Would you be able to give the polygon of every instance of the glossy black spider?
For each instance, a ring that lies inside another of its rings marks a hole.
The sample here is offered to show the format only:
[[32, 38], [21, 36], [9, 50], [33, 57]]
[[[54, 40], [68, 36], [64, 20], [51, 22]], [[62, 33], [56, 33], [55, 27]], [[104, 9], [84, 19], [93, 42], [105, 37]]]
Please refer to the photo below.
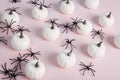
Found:
[[105, 17], [110, 18], [112, 13], [113, 12], [108, 12], [110, 13]]
[[41, 55], [40, 52], [41, 51], [33, 52], [31, 48], [29, 50], [28, 48], [28, 53], [27, 53], [23, 55], [27, 57], [25, 58], [32, 57], [33, 59], [37, 59], [38, 61], [38, 59], [37, 55]]
[[90, 67], [94, 67], [93, 66], [91, 62], [90, 63], [89, 65], [86, 65], [82, 62], [81, 61], [79, 65], [83, 66], [83, 68], [78, 71], [83, 71], [83, 77], [84, 75], [86, 70], [91, 72], [94, 77], [96, 75], [94, 74], [96, 71]]
[[61, 26], [55, 21], [59, 20], [57, 19], [53, 18], [55, 19], [49, 19], [48, 21], [44, 21], [49, 23], [52, 24], [51, 29], [52, 29], [56, 28], [54, 26], [56, 25], [57, 27]]
[[65, 29], [61, 32], [64, 33], [64, 32], [68, 33], [69, 29], [71, 31], [73, 31], [74, 28], [70, 26], [72, 25], [69, 23], [64, 23], [66, 24], [61, 24], [61, 26]]
[[29, 32], [30, 32], [30, 30], [26, 28], [23, 27], [25, 26], [22, 26], [18, 25], [18, 29], [13, 31], [16, 33], [20, 33], [19, 39], [20, 38], [24, 38], [23, 32], [26, 32], [24, 31]]
[[6, 22], [2, 22], [4, 26], [5, 27], [0, 28], [2, 29], [2, 32], [6, 32], [6, 34], [8, 34], [10, 30], [13, 34], [14, 32], [14, 28], [13, 30], [12, 25], [17, 21], [13, 21], [13, 18], [9, 24], [7, 20], [4, 21]]
[[0, 42], [5, 43], [3, 44], [7, 45], [7, 41], [8, 40], [4, 39], [4, 37], [0, 37]]
[[61, 47], [64, 47], [64, 45], [66, 50], [69, 46], [71, 49], [72, 51], [74, 47], [75, 49], [76, 47], [71, 43], [74, 41], [76, 41], [76, 39], [70, 39], [72, 40], [68, 39], [65, 39], [65, 44], [61, 45]]
[[0, 74], [7, 75], [9, 75], [10, 71], [7, 67], [7, 63], [5, 62], [6, 63], [2, 64], [1, 68], [2, 66], [2, 70], [0, 70]]
[[45, 0], [42, 1], [44, 2], [40, 2], [39, 6], [40, 4], [40, 7], [38, 8], [43, 9], [43, 5], [45, 8], [51, 8], [52, 4], [53, 3], [51, 3], [47, 5], [45, 4]]
[[24, 72], [17, 72], [17, 70], [13, 68], [12, 70], [11, 68], [9, 75], [8, 73], [8, 77], [4, 78], [1, 79], [3, 79], [16, 80], [17, 80], [16, 77], [21, 76], [26, 76], [22, 73]]
[[14, 8], [9, 8], [4, 11], [9, 11], [9, 14], [12, 15], [13, 13], [14, 12], [15, 12], [20, 15], [22, 14], [18, 12], [17, 13], [17, 9], [19, 9], [19, 7], [12, 7]]
[[9, 0], [9, 2], [14, 3], [21, 2], [21, 0]]
[[104, 34], [106, 34], [102, 32], [102, 28], [101, 30], [96, 30], [94, 29], [91, 31], [92, 33], [91, 37], [94, 39], [96, 36], [99, 36], [102, 41], [104, 38]]
[[26, 2], [34, 5], [36, 6], [40, 4], [39, 3], [38, 4], [39, 0], [33, 0], [35, 1], [31, 0], [28, 2]]
[[16, 68], [16, 71], [19, 67], [20, 71], [22, 69], [21, 66], [22, 62], [28, 62], [28, 58], [27, 60], [26, 58], [23, 54], [22, 56], [19, 52], [19, 56], [18, 54], [17, 58], [13, 59], [9, 59], [14, 62], [10, 63], [12, 64], [16, 63], [16, 66], [13, 68]]
[[80, 20], [82, 19], [74, 18], [76, 19], [72, 18], [71, 17], [72, 21], [72, 27], [76, 30], [80, 29], [80, 27], [78, 25], [79, 22], [82, 22]]

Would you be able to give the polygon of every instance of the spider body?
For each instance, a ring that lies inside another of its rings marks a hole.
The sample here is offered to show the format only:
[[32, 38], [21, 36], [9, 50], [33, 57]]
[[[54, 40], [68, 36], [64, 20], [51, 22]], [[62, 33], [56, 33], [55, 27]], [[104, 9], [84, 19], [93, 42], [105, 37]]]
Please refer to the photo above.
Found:
[[37, 55], [41, 55], [40, 52], [41, 51], [33, 52], [31, 48], [29, 50], [28, 48], [28, 53], [27, 53], [23, 55], [27, 57], [25, 58], [30, 57], [34, 58], [32, 59], [37, 59], [38, 61], [38, 59]]
[[102, 41], [104, 38], [104, 34], [105, 34], [102, 30], [101, 28], [101, 30], [97, 30], [93, 29], [92, 31], [92, 35], [91, 36], [93, 39], [97, 36], [99, 36]]
[[73, 31], [73, 26], [72, 28], [70, 23], [64, 23], [66, 24], [61, 24], [61, 26], [65, 29], [61, 32], [64, 33], [64, 32], [68, 33], [69, 29], [71, 31]]
[[75, 18], [76, 19], [72, 18], [71, 17], [72, 21], [72, 27], [76, 30], [80, 29], [80, 27], [78, 26], [78, 22], [79, 23], [81, 19]]
[[90, 71], [91, 72], [94, 77], [96, 75], [94, 74], [96, 71], [90, 67], [94, 67], [93, 66], [91, 62], [90, 63], [89, 65], [86, 65], [82, 62], [81, 61], [79, 65], [83, 66], [83, 68], [78, 71], [83, 71], [83, 75], [84, 75], [86, 71]]
[[20, 0], [9, 0], [9, 2], [13, 3], [17, 3], [22, 1]]

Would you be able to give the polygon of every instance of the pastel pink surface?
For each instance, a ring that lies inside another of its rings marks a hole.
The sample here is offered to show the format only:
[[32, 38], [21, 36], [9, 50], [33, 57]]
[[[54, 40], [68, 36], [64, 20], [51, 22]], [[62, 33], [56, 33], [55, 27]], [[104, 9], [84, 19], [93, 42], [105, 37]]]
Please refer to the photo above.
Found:
[[[120, 49], [116, 48], [114, 45], [113, 40], [114, 36], [120, 33], [120, 29], [119, 24], [120, 19], [119, 14], [120, 14], [119, 7], [120, 0], [100, 0], [100, 5], [98, 9], [96, 10], [90, 10], [86, 8], [85, 7], [83, 3], [84, 0], [73, 0], [76, 5], [76, 9], [74, 13], [70, 15], [66, 15], [62, 14], [59, 10], [59, 6], [58, 5], [59, 1], [57, 0], [46, 0], [46, 3], [53, 3], [53, 7], [49, 9], [49, 15], [46, 19], [41, 21], [37, 21], [32, 18], [31, 11], [33, 7], [32, 5], [25, 3], [30, 0], [22, 0], [22, 2], [21, 3], [13, 4], [9, 3], [8, 0], [0, 0], [0, 18], [4, 11], [5, 9], [9, 7], [16, 6], [21, 8], [18, 11], [22, 13], [21, 18], [19, 25], [23, 25], [27, 27], [31, 30], [31, 33], [25, 33], [28, 34], [31, 40], [31, 49], [32, 47], [33, 51], [36, 51], [40, 50], [42, 55], [38, 58], [41, 60], [45, 63], [46, 67], [47, 70], [45, 75], [42, 80], [120, 80], [120, 75], [119, 77], [120, 72], [119, 67], [120, 69], [120, 62], [119, 64], [120, 58]], [[95, 41], [98, 39], [92, 40], [94, 39], [91, 39], [90, 35], [86, 36], [82, 36], [75, 33], [71, 32], [67, 34], [61, 34], [60, 38], [58, 40], [54, 41], [47, 41], [42, 37], [41, 30], [44, 27], [45, 23], [43, 22], [51, 18], [58, 18], [60, 23], [68, 22], [72, 21], [70, 19], [72, 16], [73, 18], [78, 17], [83, 19], [87, 19], [91, 21], [96, 29], [101, 29], [101, 28], [98, 24], [97, 18], [104, 13], [109, 11], [113, 11], [112, 12], [116, 20], [115, 25], [110, 28], [103, 28], [103, 30], [105, 33], [105, 39], [104, 43], [106, 46], [106, 56], [100, 59], [96, 59], [90, 58], [87, 54], [87, 45], [91, 42]], [[75, 52], [77, 57], [77, 62], [75, 66], [71, 68], [67, 69], [63, 69], [58, 66], [56, 60], [57, 54], [64, 50], [65, 49], [60, 47], [60, 46], [66, 38], [74, 38], [78, 41], [75, 44], [77, 48], [78, 49], [74, 50], [74, 54]], [[6, 35], [5, 33], [1, 33], [0, 36], [5, 36], [8, 40], [8, 46], [4, 46], [3, 44], [0, 44], [0, 64], [2, 64], [5, 62], [10, 63], [9, 58], [15, 58], [19, 52], [22, 54], [26, 53], [28, 51], [16, 51], [11, 48], [10, 43], [10, 39], [12, 35], [13, 34]], [[79, 64], [81, 61], [87, 64], [89, 64], [89, 62], [93, 62], [94, 66], [93, 68], [96, 70], [95, 77], [92, 76], [91, 73], [87, 72], [86, 71], [85, 76], [82, 76], [82, 73], [78, 70], [82, 68]], [[18, 80], [28, 80], [30, 79], [19, 77]], [[0, 78], [5, 76], [0, 75]], [[23, 70], [24, 68], [24, 63], [23, 65]]]

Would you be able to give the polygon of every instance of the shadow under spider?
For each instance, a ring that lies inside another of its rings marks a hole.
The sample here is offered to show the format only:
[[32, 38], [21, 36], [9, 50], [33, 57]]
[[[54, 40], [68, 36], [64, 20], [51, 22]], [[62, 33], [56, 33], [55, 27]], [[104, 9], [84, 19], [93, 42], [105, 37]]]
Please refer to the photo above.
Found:
[[93, 40], [96, 36], [100, 37], [101, 40], [105, 39], [104, 38], [105, 33], [104, 33], [102, 29], [98, 30], [93, 29], [91, 32], [93, 34], [91, 36]]
[[8, 22], [5, 18], [5, 22], [0, 22], [5, 26], [0, 28], [3, 30], [0, 32], [3, 32], [1, 33], [6, 32], [6, 34], [8, 34], [10, 30], [14, 35], [14, 28], [13, 30], [12, 25], [17, 21], [13, 21], [13, 18], [9, 24]]
[[94, 77], [96, 75], [94, 74], [96, 71], [90, 67], [94, 67], [93, 66], [91, 61], [89, 65], [86, 65], [82, 62], [81, 61], [79, 65], [83, 66], [83, 68], [78, 71], [83, 71], [82, 75], [83, 73], [83, 77], [86, 71], [90, 71]]
[[28, 50], [28, 53], [24, 54], [24, 55], [26, 58], [31, 57], [34, 59], [37, 59], [38, 61], [38, 59], [37, 55], [41, 55], [40, 52], [41, 51], [33, 52], [31, 48], [26, 50]]
[[76, 39], [70, 39], [72, 40], [68, 39], [65, 39], [65, 44], [61, 45], [61, 47], [64, 47], [64, 45], [66, 50], [69, 46], [71, 49], [72, 51], [74, 47], [75, 48], [76, 48], [73, 44], [74, 41], [76, 41]]
[[22, 69], [21, 66], [22, 62], [28, 62], [28, 59], [23, 55], [22, 55], [19, 53], [17, 57], [18, 58], [11, 59], [11, 58], [9, 59], [14, 62], [11, 62], [11, 64], [15, 64], [16, 62], [16, 66], [13, 68], [18, 69], [19, 67], [20, 71]]

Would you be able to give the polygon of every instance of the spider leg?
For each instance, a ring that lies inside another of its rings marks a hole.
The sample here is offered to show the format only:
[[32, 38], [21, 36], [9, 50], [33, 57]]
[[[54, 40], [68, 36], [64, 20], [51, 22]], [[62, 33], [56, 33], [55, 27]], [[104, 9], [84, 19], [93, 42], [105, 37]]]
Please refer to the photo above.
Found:
[[65, 49], [67, 49], [69, 45], [67, 43]]
[[94, 70], [90, 68], [90, 70], [89, 71], [93, 74], [91, 75], [95, 76], [94, 72], [96, 72]]

